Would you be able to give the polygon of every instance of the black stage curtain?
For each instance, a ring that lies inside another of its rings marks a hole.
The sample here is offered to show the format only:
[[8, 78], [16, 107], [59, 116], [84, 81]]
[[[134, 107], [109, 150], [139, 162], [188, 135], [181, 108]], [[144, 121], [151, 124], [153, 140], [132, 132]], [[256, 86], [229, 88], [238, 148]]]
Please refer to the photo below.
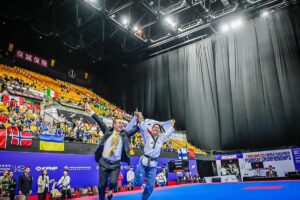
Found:
[[162, 120], [173, 118], [177, 120], [177, 127], [187, 130], [188, 140], [193, 144], [204, 149], [226, 149], [272, 147], [284, 145], [299, 144], [300, 125], [300, 62], [299, 55], [300, 27], [298, 10], [275, 12], [266, 18], [259, 17], [247, 22], [243, 27], [238, 30], [229, 32], [225, 34], [218, 34], [206, 39], [155, 57], [129, 67], [126, 72], [126, 83], [122, 82], [122, 89], [126, 84], [125, 93], [123, 88], [122, 103], [128, 110], [134, 110], [137, 106], [147, 117]]

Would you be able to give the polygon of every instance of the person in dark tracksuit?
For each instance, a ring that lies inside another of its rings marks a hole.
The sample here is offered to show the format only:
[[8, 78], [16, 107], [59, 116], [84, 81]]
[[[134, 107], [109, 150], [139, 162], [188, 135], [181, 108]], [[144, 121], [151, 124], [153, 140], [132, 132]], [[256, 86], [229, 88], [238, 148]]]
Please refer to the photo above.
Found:
[[30, 173], [30, 167], [28, 166], [26, 166], [23, 174], [19, 176], [18, 183], [19, 195], [24, 195], [26, 196], [26, 200], [28, 200], [29, 195], [32, 193], [32, 182], [33, 178], [32, 175], [28, 174]]

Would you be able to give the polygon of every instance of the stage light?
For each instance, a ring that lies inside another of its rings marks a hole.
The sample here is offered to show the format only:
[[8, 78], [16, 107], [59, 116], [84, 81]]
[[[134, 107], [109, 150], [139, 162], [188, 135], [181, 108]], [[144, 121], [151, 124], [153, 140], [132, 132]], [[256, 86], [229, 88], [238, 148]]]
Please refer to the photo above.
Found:
[[165, 20], [168, 25], [174, 28], [176, 27], [176, 23], [169, 17], [166, 17]]
[[265, 11], [262, 13], [262, 17], [267, 17], [269, 15], [269, 11]]
[[230, 23], [230, 27], [233, 29], [235, 29], [242, 26], [243, 24], [243, 23], [242, 19], [239, 19], [235, 20]]
[[172, 23], [172, 19], [170, 17], [166, 17], [165, 20], [168, 24], [171, 24]]
[[171, 27], [175, 28], [176, 27], [176, 23], [172, 22], [174, 23], [169, 24], [171, 25]]
[[133, 29], [134, 32], [138, 31], [138, 27], [136, 26], [134, 26]]
[[228, 31], [229, 31], [229, 25], [225, 24], [221, 26], [221, 31], [224, 33]]
[[122, 24], [125, 26], [127, 26], [129, 23], [129, 21], [127, 17], [124, 17], [122, 20]]

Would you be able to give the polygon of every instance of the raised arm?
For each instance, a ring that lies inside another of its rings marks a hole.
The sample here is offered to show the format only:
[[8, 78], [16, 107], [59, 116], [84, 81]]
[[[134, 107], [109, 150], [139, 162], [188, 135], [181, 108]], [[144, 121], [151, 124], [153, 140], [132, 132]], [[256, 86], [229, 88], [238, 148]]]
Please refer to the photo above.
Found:
[[125, 128], [125, 131], [128, 132], [132, 129], [133, 129], [137, 122], [137, 117], [138, 116], [134, 115], [130, 122], [129, 122]]
[[127, 126], [126, 127], [125, 129], [128, 136], [130, 137], [139, 131], [139, 126], [138, 128], [137, 123], [140, 124], [143, 118], [142, 113], [141, 113], [136, 110], [134, 114], [134, 116]]
[[61, 185], [62, 183], [63, 177], [61, 177], [57, 184], [57, 185]]
[[107, 126], [106, 125], [101, 118], [97, 115], [95, 113], [91, 108], [89, 104], [87, 102], [85, 105], [85, 108], [93, 118], [99, 126], [103, 133], [104, 135], [107, 129]]
[[144, 142], [146, 142], [149, 136], [149, 135], [146, 124], [143, 120], [139, 125], [138, 128], [139, 126], [139, 130], [142, 135]]

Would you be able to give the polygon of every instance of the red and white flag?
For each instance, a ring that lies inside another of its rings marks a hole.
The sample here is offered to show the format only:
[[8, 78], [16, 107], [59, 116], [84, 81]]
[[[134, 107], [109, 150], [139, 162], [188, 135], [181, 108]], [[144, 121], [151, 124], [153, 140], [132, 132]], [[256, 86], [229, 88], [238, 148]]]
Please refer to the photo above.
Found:
[[11, 143], [12, 145], [25, 146], [32, 146], [32, 132], [28, 131], [20, 131], [12, 133], [12, 138]]
[[7, 138], [7, 133], [6, 129], [0, 129], [0, 148], [6, 149], [4, 148], [6, 148]]

